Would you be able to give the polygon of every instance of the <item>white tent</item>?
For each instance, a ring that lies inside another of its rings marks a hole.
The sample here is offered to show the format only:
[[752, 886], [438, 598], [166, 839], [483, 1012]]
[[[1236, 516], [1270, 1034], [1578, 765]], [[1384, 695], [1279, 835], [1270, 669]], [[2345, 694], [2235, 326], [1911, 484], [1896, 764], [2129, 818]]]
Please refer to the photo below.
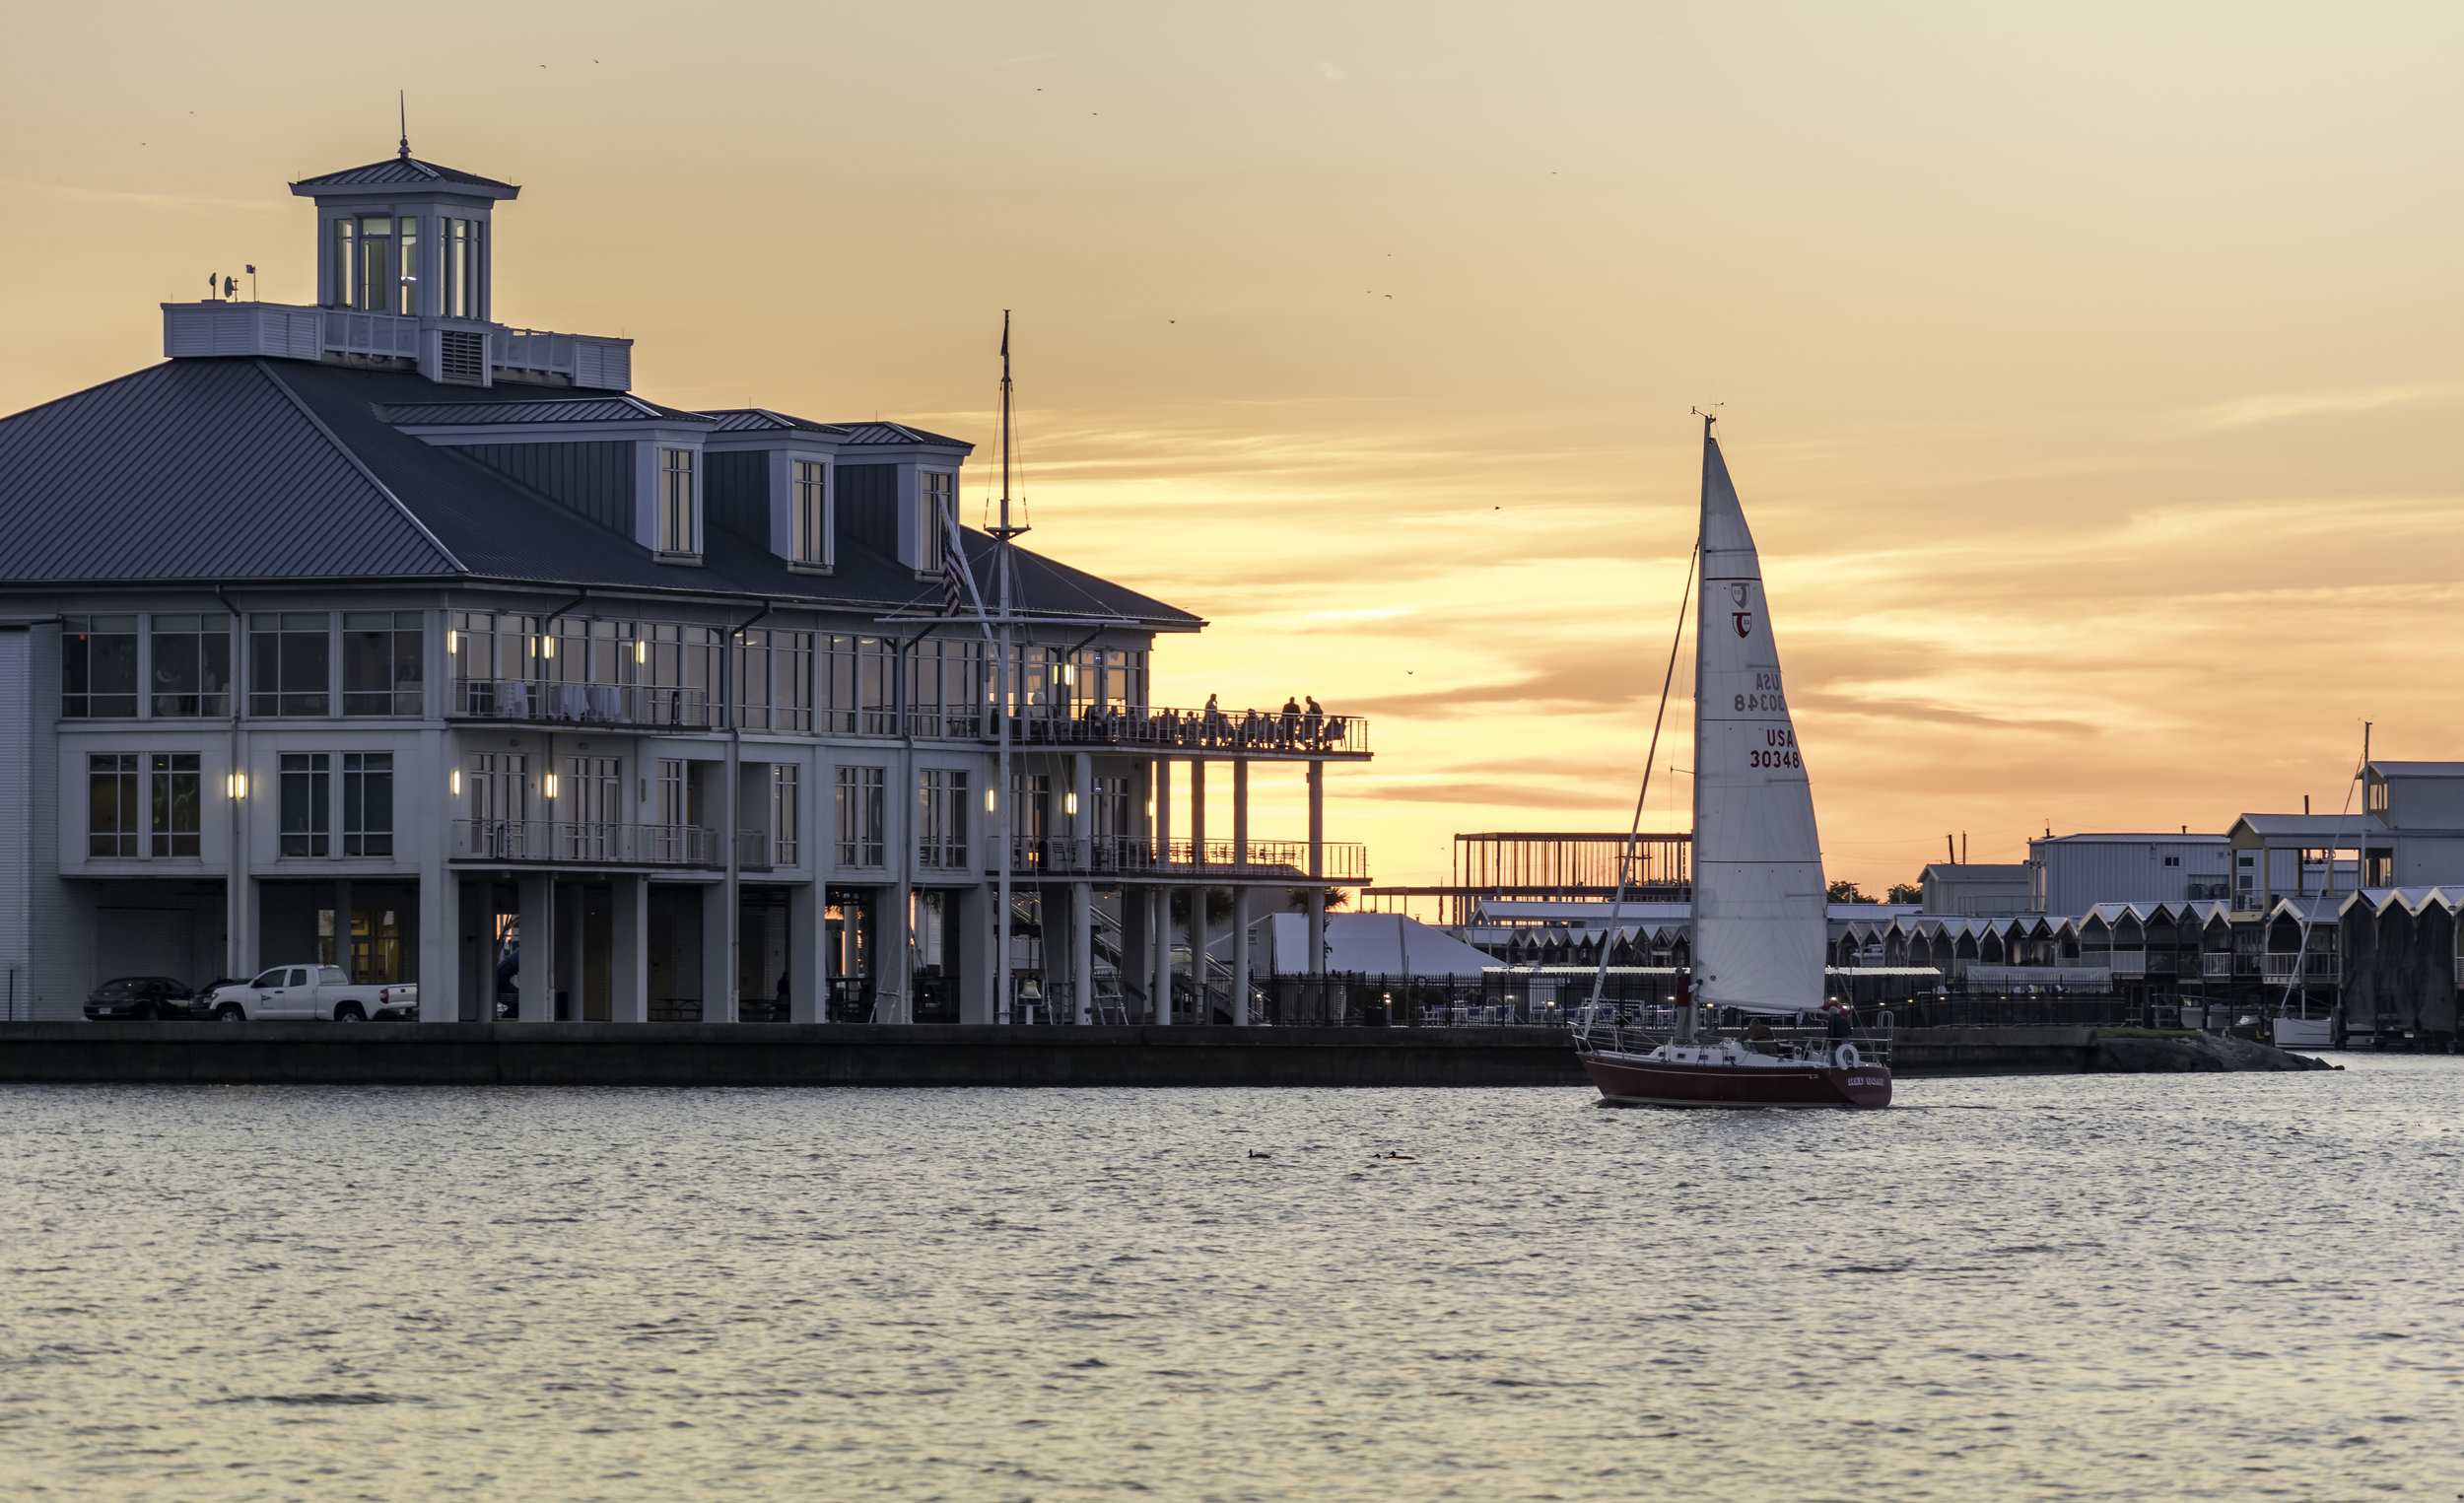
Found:
[[[1497, 964], [1496, 959], [1441, 930], [1399, 914], [1329, 914], [1326, 921], [1327, 971], [1375, 975], [1476, 976]], [[1253, 923], [1256, 972], [1261, 975], [1296, 975], [1309, 973], [1306, 915], [1286, 913], [1269, 916]], [[1229, 936], [1215, 940], [1211, 952], [1229, 958]]]

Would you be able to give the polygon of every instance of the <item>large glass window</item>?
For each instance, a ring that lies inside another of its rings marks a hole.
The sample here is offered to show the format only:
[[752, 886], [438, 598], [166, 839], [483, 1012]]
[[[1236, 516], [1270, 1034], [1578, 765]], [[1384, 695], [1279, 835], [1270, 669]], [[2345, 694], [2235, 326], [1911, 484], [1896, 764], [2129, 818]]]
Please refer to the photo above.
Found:
[[658, 764], [658, 779], [660, 822], [663, 826], [680, 827], [695, 823], [688, 761], [681, 759], [661, 759]]
[[137, 856], [142, 807], [139, 790], [140, 756], [133, 753], [89, 754], [89, 855], [103, 857]]
[[736, 633], [732, 672], [738, 701], [735, 723], [742, 728], [804, 731], [812, 726], [812, 633], [756, 629]]
[[894, 643], [884, 638], [833, 635], [823, 640], [820, 729], [829, 734], [897, 735], [897, 650]]
[[677, 448], [659, 449], [658, 498], [658, 548], [660, 552], [690, 555], [699, 553], [694, 475], [694, 450]]
[[814, 566], [830, 566], [833, 561], [833, 533], [829, 489], [829, 464], [819, 461], [796, 460], [792, 465], [793, 507], [793, 561]]
[[253, 716], [323, 716], [329, 713], [330, 616], [320, 613], [258, 613], [249, 617], [250, 658], [249, 714]]
[[202, 796], [200, 755], [195, 753], [150, 753], [150, 854], [157, 856], [198, 856], [201, 853], [201, 806]]
[[391, 753], [342, 753], [344, 855], [385, 856], [393, 854], [393, 770]]
[[230, 714], [231, 632], [229, 615], [219, 614], [154, 615], [150, 621], [151, 680], [151, 715], [158, 717], [216, 717]]
[[843, 867], [877, 867], [886, 864], [886, 827], [885, 769], [877, 767], [842, 767], [836, 768], [835, 798], [835, 863]]
[[61, 715], [68, 717], [135, 717], [138, 703], [138, 617], [134, 615], [64, 616], [63, 620]]
[[484, 822], [504, 821], [520, 822], [527, 819], [526, 754], [516, 753], [475, 753], [470, 755], [466, 791], [471, 819]]
[[926, 769], [919, 774], [918, 839], [917, 859], [919, 866], [950, 869], [969, 867], [967, 845], [969, 777], [965, 770]]
[[980, 641], [929, 639], [915, 644], [909, 653], [908, 715], [910, 735], [975, 738], [982, 733], [988, 682], [986, 645]]
[[330, 854], [330, 753], [285, 753], [279, 757], [279, 811], [281, 854], [285, 856], [322, 856]]
[[416, 716], [423, 712], [423, 618], [420, 612], [346, 612], [343, 621], [343, 714], [348, 715], [383, 715]]
[[1100, 839], [1126, 839], [1132, 834], [1135, 809], [1131, 794], [1131, 780], [1125, 776], [1098, 776], [1094, 780], [1093, 835]]

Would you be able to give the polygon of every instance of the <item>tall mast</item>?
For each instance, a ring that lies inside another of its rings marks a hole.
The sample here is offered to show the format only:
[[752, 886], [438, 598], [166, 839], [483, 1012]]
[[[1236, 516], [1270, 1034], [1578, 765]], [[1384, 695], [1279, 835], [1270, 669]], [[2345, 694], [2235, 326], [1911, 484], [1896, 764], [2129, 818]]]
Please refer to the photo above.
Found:
[[999, 434], [1001, 452], [1001, 479], [997, 525], [990, 529], [996, 543], [994, 562], [998, 607], [998, 665], [996, 669], [997, 764], [993, 805], [998, 811], [996, 897], [992, 972], [994, 1022], [1012, 1022], [1011, 943], [1013, 891], [1014, 826], [1010, 754], [1017, 667], [1012, 637], [1012, 540], [1027, 528], [1013, 525], [1011, 513], [1013, 393], [1009, 346], [1010, 311], [1004, 308], [1000, 360]]
[[[1703, 749], [1702, 686], [1707, 634], [1701, 621], [1697, 620], [1695, 636], [1696, 652], [1691, 756], [1698, 774], [1692, 779], [1688, 852], [1688, 982], [1697, 959], [1702, 908], [1699, 834], [1702, 828]], [[1697, 1004], [1692, 987], [1686, 989], [1686, 1005], [1678, 1011], [1677, 1038], [1683, 1043], [1694, 1039]], [[1707, 505], [1710, 459], [1716, 416], [1703, 411], [1703, 484]], [[1701, 611], [1709, 612], [1711, 592], [1706, 560]], [[1696, 558], [1703, 558], [1703, 519], [1698, 512]]]

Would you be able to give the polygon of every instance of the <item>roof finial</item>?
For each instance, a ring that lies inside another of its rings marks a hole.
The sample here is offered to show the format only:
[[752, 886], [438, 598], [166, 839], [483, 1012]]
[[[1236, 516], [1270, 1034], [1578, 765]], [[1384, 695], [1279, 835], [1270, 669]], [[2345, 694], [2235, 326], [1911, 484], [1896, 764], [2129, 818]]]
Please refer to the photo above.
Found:
[[406, 91], [398, 91], [398, 113], [401, 134], [398, 149], [399, 159], [406, 161], [410, 160], [411, 154], [407, 136], [407, 121]]

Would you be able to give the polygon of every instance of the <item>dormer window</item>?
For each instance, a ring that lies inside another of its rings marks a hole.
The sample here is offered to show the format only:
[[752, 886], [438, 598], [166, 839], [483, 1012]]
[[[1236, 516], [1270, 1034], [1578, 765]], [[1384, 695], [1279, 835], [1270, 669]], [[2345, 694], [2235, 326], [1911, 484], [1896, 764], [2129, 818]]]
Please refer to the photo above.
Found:
[[658, 487], [658, 551], [665, 554], [698, 555], [700, 532], [695, 483], [694, 450], [681, 448], [662, 448], [659, 452]]
[[917, 510], [920, 529], [916, 553], [918, 573], [938, 575], [943, 569], [945, 541], [950, 520], [955, 514], [955, 476], [947, 472], [924, 471], [921, 477], [923, 505]]
[[416, 311], [416, 285], [410, 270], [417, 261], [417, 219], [409, 216], [359, 216], [334, 219], [334, 304], [344, 307], [409, 315]]
[[820, 461], [794, 460], [791, 467], [793, 563], [826, 568], [834, 564], [833, 535], [828, 464]]

